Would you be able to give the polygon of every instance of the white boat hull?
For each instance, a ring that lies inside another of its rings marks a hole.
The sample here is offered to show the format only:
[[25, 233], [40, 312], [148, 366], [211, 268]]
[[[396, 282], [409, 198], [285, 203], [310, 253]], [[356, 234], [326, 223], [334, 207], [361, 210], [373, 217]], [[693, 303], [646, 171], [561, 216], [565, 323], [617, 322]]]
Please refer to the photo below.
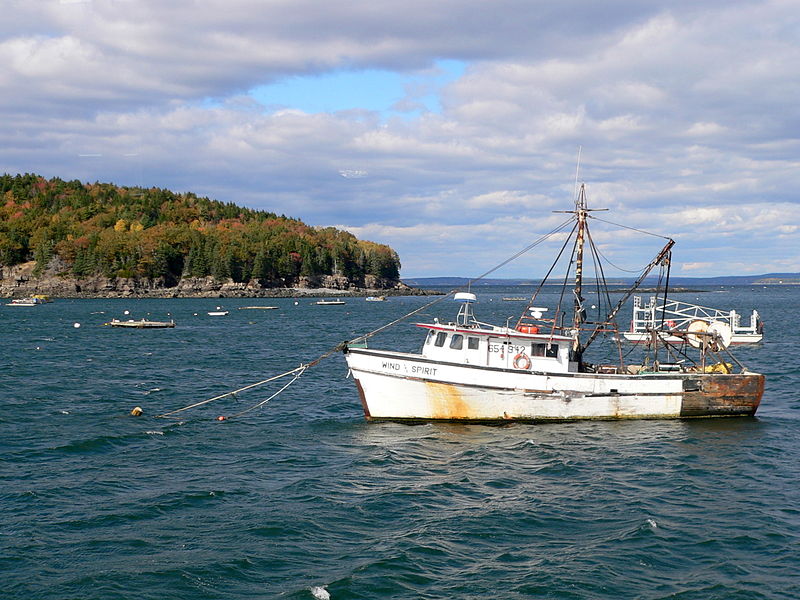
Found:
[[607, 374], [589, 373], [542, 373], [431, 361], [420, 355], [349, 347], [346, 357], [351, 372], [356, 382], [367, 419], [421, 421], [436, 420], [490, 422], [517, 421], [566, 421], [588, 419], [647, 419], [753, 415], [758, 406], [763, 390], [763, 376], [755, 374], [708, 375], [700, 373]]

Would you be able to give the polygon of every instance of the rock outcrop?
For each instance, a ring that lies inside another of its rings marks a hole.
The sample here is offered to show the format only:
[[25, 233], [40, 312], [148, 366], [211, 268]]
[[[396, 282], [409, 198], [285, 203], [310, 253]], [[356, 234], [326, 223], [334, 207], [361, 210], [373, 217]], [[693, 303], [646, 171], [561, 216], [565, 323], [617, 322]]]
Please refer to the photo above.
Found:
[[194, 278], [183, 278], [176, 282], [168, 282], [162, 279], [124, 278], [110, 278], [102, 276], [73, 277], [58, 259], [54, 259], [42, 273], [36, 273], [34, 261], [0, 269], [0, 297], [22, 297], [38, 294], [67, 298], [170, 297], [209, 297], [220, 298], [251, 297], [281, 297], [337, 295], [359, 296], [374, 295], [426, 295], [425, 291], [410, 287], [399, 281], [383, 279], [368, 275], [361, 281], [352, 281], [342, 275], [333, 275], [314, 277], [300, 277], [297, 281], [235, 282], [231, 279], [219, 281], [212, 277]]

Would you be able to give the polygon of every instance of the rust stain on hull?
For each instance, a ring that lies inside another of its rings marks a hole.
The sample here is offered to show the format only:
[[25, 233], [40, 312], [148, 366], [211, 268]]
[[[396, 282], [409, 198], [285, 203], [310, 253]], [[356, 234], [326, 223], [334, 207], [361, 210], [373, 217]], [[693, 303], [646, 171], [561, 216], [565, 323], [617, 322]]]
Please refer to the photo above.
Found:
[[700, 375], [684, 382], [684, 389], [680, 417], [724, 416], [754, 416], [763, 395], [765, 379], [763, 375], [749, 374], [740, 375]]
[[442, 384], [434, 382], [425, 382], [426, 394], [431, 410], [431, 419], [454, 420], [467, 419], [474, 418], [469, 404], [463, 397], [461, 393], [455, 386], [447, 384]]

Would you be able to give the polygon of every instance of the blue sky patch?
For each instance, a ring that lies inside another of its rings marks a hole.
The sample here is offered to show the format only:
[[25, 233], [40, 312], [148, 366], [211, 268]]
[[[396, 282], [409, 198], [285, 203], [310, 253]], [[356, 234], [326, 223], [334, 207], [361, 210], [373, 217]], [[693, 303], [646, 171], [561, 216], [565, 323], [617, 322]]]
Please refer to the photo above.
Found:
[[440, 93], [442, 88], [462, 75], [466, 67], [466, 62], [453, 60], [442, 60], [436, 62], [434, 67], [426, 70], [406, 73], [382, 70], [338, 71], [321, 75], [292, 77], [271, 85], [260, 86], [251, 90], [249, 95], [270, 109], [295, 108], [309, 113], [332, 112], [356, 109], [361, 109], [379, 112], [385, 115], [404, 114], [411, 116], [424, 112], [441, 112]]

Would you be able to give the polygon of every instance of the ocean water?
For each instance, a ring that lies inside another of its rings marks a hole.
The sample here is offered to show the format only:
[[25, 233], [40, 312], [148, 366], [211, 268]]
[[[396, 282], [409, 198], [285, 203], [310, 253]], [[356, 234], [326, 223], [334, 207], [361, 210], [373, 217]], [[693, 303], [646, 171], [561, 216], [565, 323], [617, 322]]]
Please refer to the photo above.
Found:
[[[392, 298], [383, 304], [348, 298], [345, 306], [319, 307], [310, 299], [238, 300], [63, 300], [33, 308], [0, 307], [0, 574], [0, 599], [312, 599], [522, 598], [753, 599], [800, 598], [800, 362], [797, 357], [800, 287], [746, 287], [675, 295], [679, 299], [746, 313], [756, 307], [766, 321], [766, 341], [758, 347], [738, 349], [736, 357], [767, 376], [766, 391], [757, 418], [680, 421], [585, 422], [543, 425], [369, 424], [364, 421], [357, 394], [341, 354], [325, 359], [264, 405], [233, 419], [218, 421], [264, 402], [289, 380], [284, 379], [186, 411], [171, 421], [155, 416], [288, 371], [323, 354], [339, 342], [372, 330], [427, 302], [431, 298]], [[521, 311], [523, 303], [503, 302], [502, 296], [529, 294], [529, 288], [479, 290], [478, 318], [502, 322]], [[420, 347], [424, 333], [406, 321], [378, 337], [376, 344], [411, 350]], [[175, 330], [122, 330], [102, 325], [127, 310], [132, 318], [175, 318]], [[454, 319], [455, 306], [447, 299], [418, 318]], [[224, 301], [228, 317], [210, 317], [205, 313]], [[240, 305], [277, 305], [279, 310], [236, 310]], [[135, 405], [145, 410], [140, 418], [128, 416]]]

